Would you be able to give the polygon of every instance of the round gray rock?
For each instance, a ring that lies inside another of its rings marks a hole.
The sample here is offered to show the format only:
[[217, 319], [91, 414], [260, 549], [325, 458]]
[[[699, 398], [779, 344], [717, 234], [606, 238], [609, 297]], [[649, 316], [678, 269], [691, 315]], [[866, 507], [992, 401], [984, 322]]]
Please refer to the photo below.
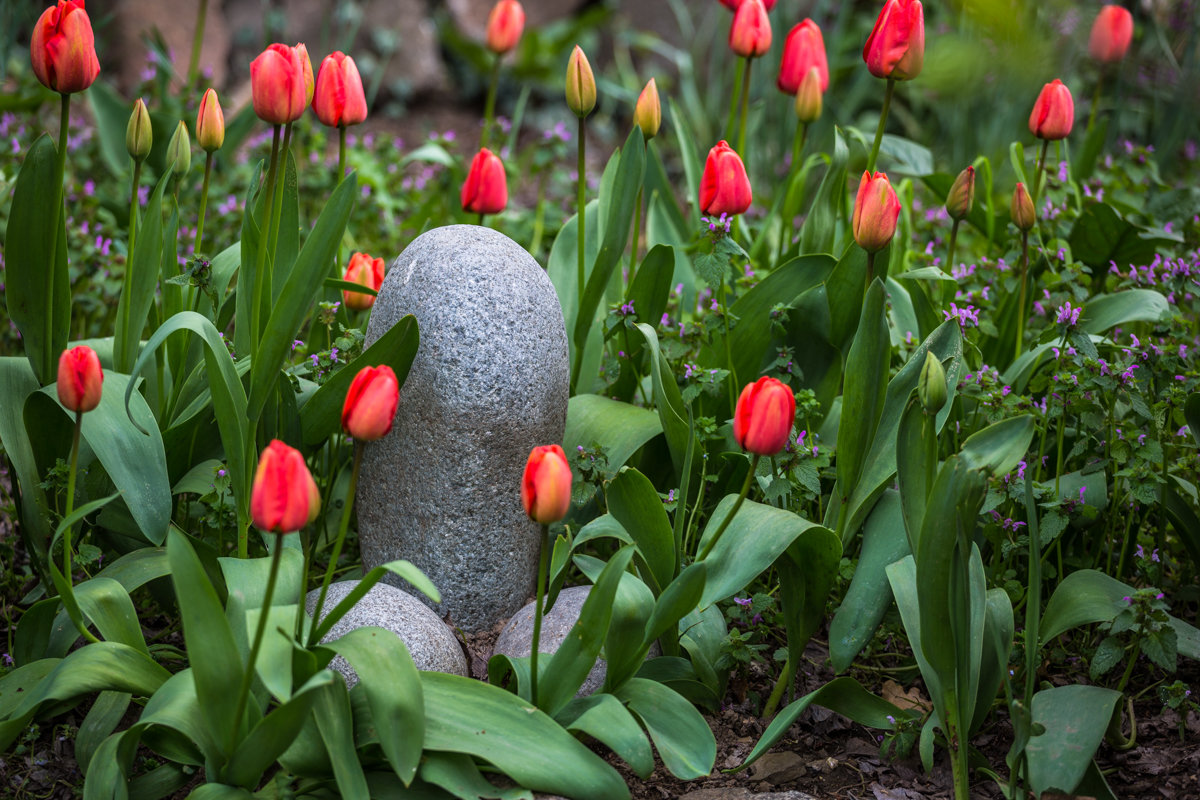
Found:
[[[420, 346], [403, 388], [392, 432], [365, 448], [357, 494], [359, 535], [364, 570], [402, 557], [414, 563], [436, 584], [443, 599], [437, 610], [467, 632], [482, 631], [514, 613], [534, 590], [540, 529], [523, 514], [519, 484], [531, 448], [563, 441], [569, 388], [568, 348], [562, 312], [553, 286], [542, 268], [523, 248], [499, 232], [478, 226], [454, 225], [429, 231], [412, 242], [390, 268], [374, 305], [365, 339], [368, 347], [407, 313], [417, 317]], [[389, 574], [387, 581], [404, 584]]]
[[[418, 670], [443, 672], [468, 676], [466, 659], [454, 633], [430, 608], [405, 591], [381, 582], [372, 587], [345, 616], [334, 625], [321, 641], [333, 641], [355, 629], [370, 626], [377, 626], [393, 632], [403, 640]], [[331, 583], [323, 608], [323, 617], [359, 584], [357, 580]], [[358, 682], [358, 676], [350, 665], [339, 654], [328, 665], [343, 675], [351, 688]], [[320, 590], [315, 589], [307, 594], [305, 604], [309, 614], [314, 613]]]

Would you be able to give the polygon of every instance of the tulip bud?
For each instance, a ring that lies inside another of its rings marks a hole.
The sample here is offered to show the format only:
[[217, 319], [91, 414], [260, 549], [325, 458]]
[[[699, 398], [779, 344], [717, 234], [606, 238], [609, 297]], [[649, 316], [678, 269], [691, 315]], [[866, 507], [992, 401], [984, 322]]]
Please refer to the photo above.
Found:
[[470, 213], [485, 214], [494, 214], [502, 212], [506, 208], [508, 198], [506, 174], [501, 159], [486, 148], [482, 148], [473, 159], [461, 191], [460, 199], [463, 210]]
[[387, 365], [365, 367], [356, 374], [346, 395], [341, 420], [343, 430], [358, 441], [372, 441], [380, 439], [391, 430], [399, 399], [399, 383], [393, 370]]
[[533, 521], [546, 525], [562, 519], [570, 508], [572, 474], [563, 449], [558, 445], [533, 447], [526, 464], [521, 485], [521, 499], [525, 512]]
[[[366, 253], [358, 252], [353, 254], [346, 268], [343, 281], [360, 284], [378, 292], [382, 285], [385, 272], [385, 265], [382, 258], [373, 258]], [[376, 300], [375, 295], [343, 290], [343, 300], [347, 309], [359, 311], [371, 308]]]
[[144, 161], [151, 151], [153, 139], [150, 118], [146, 106], [140, 97], [135, 103], [126, 129], [126, 143], [127, 151], [132, 159], [136, 162]]
[[596, 102], [596, 86], [594, 76], [589, 61], [580, 47], [576, 45], [569, 59], [566, 77], [566, 98], [568, 106], [578, 117], [584, 118], [594, 109]]
[[294, 48], [300, 59], [305, 89], [305, 106], [311, 104], [314, 96], [315, 87], [313, 67], [305, 43], [297, 43]]
[[769, 51], [772, 40], [772, 33], [766, 8], [761, 0], [743, 0], [735, 12], [729, 36], [729, 46], [736, 55], [746, 58], [760, 57]]
[[799, 121], [804, 124], [810, 124], [820, 118], [823, 108], [823, 99], [820, 75], [816, 66], [812, 66], [801, 82], [796, 92], [794, 106], [795, 112]]
[[81, 345], [62, 352], [59, 361], [57, 379], [57, 392], [60, 403], [68, 410], [78, 412], [86, 412], [95, 409], [100, 401], [102, 392], [103, 372], [97, 354], [89, 346]]
[[321, 122], [330, 127], [340, 127], [359, 124], [367, 118], [367, 106], [361, 77], [352, 57], [336, 51], [321, 62], [312, 103], [314, 111]]
[[805, 19], [791, 29], [786, 38], [777, 83], [779, 89], [789, 95], [795, 95], [810, 68], [817, 68], [820, 77], [819, 88], [822, 93], [827, 90], [829, 81], [827, 59], [822, 33], [818, 25], [810, 19]]
[[937, 414], [947, 402], [947, 385], [945, 371], [940, 361], [931, 351], [927, 351], [925, 360], [922, 366], [918, 386], [918, 396], [927, 414]]
[[166, 162], [173, 165], [173, 173], [175, 178], [183, 178], [189, 170], [191, 162], [190, 137], [184, 121], [180, 121], [168, 145]]
[[253, 60], [250, 67], [253, 105], [256, 115], [265, 122], [282, 125], [295, 121], [302, 115], [308, 101], [304, 66], [296, 49], [286, 45], [277, 43], [271, 45]]
[[745, 387], [737, 400], [734, 418], [734, 438], [738, 445], [749, 452], [765, 456], [772, 456], [783, 450], [788, 441], [795, 417], [796, 405], [792, 390], [775, 378], [763, 377]]
[[85, 90], [94, 82], [100, 70], [94, 42], [94, 36], [90, 20], [84, 8], [84, 0], [59, 0], [58, 4], [45, 10], [35, 24], [30, 43], [31, 63], [34, 74], [44, 86], [63, 95]]
[[223, 143], [225, 132], [225, 126], [223, 114], [217, 93], [214, 88], [209, 88], [203, 95], [198, 112], [196, 124], [196, 130], [197, 142], [202, 149], [209, 153], [219, 150]]
[[498, 0], [488, 16], [486, 32], [486, 41], [488, 49], [497, 54], [504, 54], [514, 49], [518, 44], [522, 34], [525, 22], [525, 14], [523, 8], [518, 0]]
[[708, 154], [702, 175], [699, 193], [700, 208], [705, 214], [718, 215], [722, 214], [737, 215], [743, 213], [748, 209], [753, 199], [750, 183], [742, 160], [726, 141], [721, 140]]
[[651, 78], [648, 82], [641, 93], [636, 104], [634, 116], [634, 122], [641, 130], [646, 141], [655, 137], [661, 126], [661, 107], [655, 79]]
[[1102, 63], [1115, 63], [1121, 61], [1128, 51], [1133, 35], [1133, 20], [1130, 11], [1118, 5], [1105, 5], [1100, 10], [1092, 27], [1089, 39], [1089, 52], [1092, 58]]
[[1018, 229], [1025, 231], [1032, 229], [1036, 222], [1036, 212], [1031, 198], [1023, 183], [1018, 182], [1013, 193], [1010, 208], [1011, 219]]
[[1037, 99], [1029, 120], [1029, 128], [1035, 137], [1046, 140], [1057, 140], [1065, 138], [1071, 133], [1074, 120], [1074, 103], [1069, 88], [1060, 80], [1056, 79], [1044, 86]]
[[887, 0], [864, 47], [863, 58], [873, 76], [897, 80], [909, 80], [917, 77], [923, 68], [924, 40], [923, 9], [920, 0]]
[[955, 220], [961, 220], [969, 214], [973, 206], [975, 191], [975, 171], [973, 166], [968, 166], [956, 178], [947, 196], [945, 207], [950, 217]]
[[283, 533], [291, 533], [299, 530], [314, 519], [320, 508], [319, 492], [302, 455], [295, 449], [278, 440], [274, 440], [263, 450], [253, 482], [250, 507], [253, 523], [262, 530]]
[[852, 221], [853, 235], [858, 245], [869, 253], [877, 252], [887, 245], [894, 236], [900, 211], [900, 202], [885, 173], [877, 172], [872, 176], [864, 171], [858, 191]]

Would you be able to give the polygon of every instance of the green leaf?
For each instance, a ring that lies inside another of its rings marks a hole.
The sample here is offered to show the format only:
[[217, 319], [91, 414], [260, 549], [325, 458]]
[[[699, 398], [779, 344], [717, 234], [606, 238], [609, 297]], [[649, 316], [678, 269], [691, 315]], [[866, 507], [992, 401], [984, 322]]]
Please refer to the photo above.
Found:
[[1005, 419], [971, 435], [962, 445], [961, 457], [969, 468], [985, 472], [991, 475], [1002, 475], [1012, 470], [1029, 449], [1035, 429], [1034, 419], [1030, 414]]
[[1100, 202], [1088, 203], [1075, 222], [1068, 239], [1073, 257], [1096, 270], [1107, 271], [1111, 261], [1121, 265], [1149, 263], [1153, 258], [1159, 239], [1148, 235], [1139, 227], [1125, 219], [1110, 205]]
[[575, 452], [577, 447], [589, 448], [597, 442], [606, 449], [609, 469], [619, 470], [639, 449], [663, 430], [659, 415], [650, 410], [592, 394], [578, 394], [569, 398], [566, 427], [563, 439], [565, 451]]
[[424, 747], [429, 750], [466, 753], [488, 761], [521, 785], [532, 790], [600, 800], [627, 800], [630, 792], [618, 773], [542, 712], [509, 692], [472, 679], [437, 672], [422, 672], [420, 676], [424, 692], [426, 731]]
[[1026, 748], [1030, 785], [1035, 795], [1040, 796], [1047, 790], [1054, 789], [1064, 793], [1073, 793], [1090, 765], [1093, 756], [1100, 744], [1121, 694], [1113, 690], [1093, 686], [1069, 685], [1040, 691], [1032, 699], [1032, 713], [1034, 724], [1045, 726], [1045, 733], [1032, 738]]
[[706, 562], [696, 562], [684, 569], [663, 591], [658, 598], [651, 616], [647, 623], [644, 638], [646, 643], [653, 642], [678, 624], [678, 622], [698, 607], [703, 593], [708, 568]]
[[88, 767], [96, 751], [104, 740], [112, 733], [120, 722], [128, 708], [132, 696], [128, 692], [102, 691], [97, 696], [76, 734], [74, 752], [75, 758], [82, 772], [87, 775]]
[[[17, 507], [18, 529], [35, 570], [44, 581], [48, 578], [45, 572], [47, 544], [52, 534], [49, 522], [41, 510], [45, 502], [44, 493], [39, 486], [41, 480], [29, 435], [25, 427], [23, 411], [26, 399], [40, 388], [32, 367], [33, 361], [22, 357], [0, 357], [0, 444], [13, 469], [20, 501]], [[9, 266], [9, 281], [12, 274]]]
[[1089, 667], [1089, 676], [1094, 682], [1110, 671], [1122, 661], [1125, 654], [1125, 649], [1118, 638], [1114, 636], [1108, 636], [1098, 645], [1091, 659]]
[[836, 222], [843, 199], [846, 184], [849, 150], [839, 127], [832, 130], [833, 146], [827, 150], [832, 152], [830, 164], [823, 178], [801, 230], [800, 253], [833, 253], [837, 227]]
[[880, 154], [888, 157], [888, 172], [892, 174], [916, 177], [926, 176], [933, 172], [933, 156], [930, 149], [909, 139], [891, 134], [884, 134], [881, 141]]
[[657, 324], [665, 311], [670, 297], [675, 261], [675, 249], [669, 246], [660, 244], [653, 247], [646, 255], [637, 269], [628, 291], [627, 298], [633, 305], [638, 318], [652, 325]]
[[616, 695], [645, 726], [667, 770], [678, 779], [689, 780], [706, 776], [712, 771], [716, 754], [715, 738], [708, 724], [691, 703], [670, 688], [659, 683], [641, 678], [633, 678], [617, 690]]
[[532, 793], [522, 788], [500, 789], [494, 786], [484, 778], [472, 758], [464, 754], [448, 753], [430, 751], [422, 760], [420, 774], [422, 781], [443, 788], [455, 797], [465, 800], [479, 800], [483, 798], [497, 798], [501, 800], [532, 800]]
[[[1136, 322], [1157, 322], [1169, 312], [1169, 306], [1165, 298], [1160, 292], [1146, 289], [1131, 289], [1089, 299], [1085, 304], [1079, 324], [1080, 331], [1090, 334], [1102, 334], [1116, 326]], [[1141, 261], [1117, 263], [1147, 263]]]
[[[126, 276], [123, 290], [119, 298], [113, 348], [113, 363], [117, 372], [131, 373], [136, 360], [143, 330], [155, 297], [163, 252], [162, 198], [167, 185], [173, 176], [168, 172], [161, 177], [151, 196], [141, 224], [138, 229], [133, 252], [126, 266], [130, 274]], [[168, 245], [173, 254], [176, 243], [172, 240]]]
[[326, 278], [323, 283], [324, 287], [334, 289], [340, 291], [349, 291], [374, 297], [378, 296], [378, 291], [366, 285], [351, 281], [333, 278]]
[[986, 591], [986, 611], [982, 633], [983, 639], [977, 686], [974, 715], [968, 730], [970, 734], [978, 732], [991, 713], [992, 704], [1004, 682], [1008, 677], [1009, 661], [1013, 643], [1015, 624], [1012, 603], [1003, 589], [996, 588]]
[[389, 572], [402, 578], [436, 603], [441, 600], [438, 590], [424, 573], [410, 562], [400, 559], [373, 568], [363, 576], [350, 592], [330, 610], [323, 612], [323, 617], [313, 629], [309, 637], [310, 643], [318, 642], [344, 617], [371, 588]]
[[1188, 427], [1193, 439], [1200, 445], [1200, 392], [1193, 392], [1188, 397], [1185, 404], [1185, 417]]
[[338, 790], [342, 797], [368, 797], [365, 775], [356, 751], [354, 741], [354, 723], [351, 712], [351, 705], [345, 683], [338, 676], [331, 676], [332, 680], [317, 693], [313, 714], [330, 759]]
[[630, 534], [650, 569], [652, 580], [651, 586], [656, 595], [674, 578], [675, 560], [673, 532], [663, 503], [652, 483], [642, 473], [630, 468], [623, 468], [608, 485], [605, 495], [609, 512]]
[[647, 655], [651, 643], [644, 640], [644, 634], [654, 607], [654, 594], [640, 578], [629, 572], [621, 576], [612, 604], [612, 613], [605, 639], [603, 650], [607, 666], [603, 691], [611, 692], [636, 674]]
[[650, 370], [655, 404], [675, 469], [676, 476], [681, 478], [685, 466], [687, 446], [691, 435], [686, 409], [674, 375], [666, 359], [661, 352], [657, 335], [652, 327], [639, 322], [636, 326], [645, 338], [650, 355]]
[[555, 719], [568, 730], [586, 734], [603, 743], [628, 764], [635, 774], [644, 779], [649, 777], [654, 769], [654, 761], [650, 741], [628, 709], [612, 694], [601, 693], [574, 700], [560, 711]]
[[910, 551], [914, 548], [924, 519], [928, 496], [937, 472], [938, 462], [936, 421], [926, 414], [918, 396], [913, 395], [908, 402], [899, 426], [895, 452], [901, 516], [899, 520], [901, 528], [906, 532]]
[[83, 582], [74, 587], [74, 595], [82, 612], [91, 620], [106, 641], [120, 642], [141, 652], [150, 659], [150, 653], [144, 640], [138, 616], [131, 599], [125, 588], [112, 579], [98, 576]]

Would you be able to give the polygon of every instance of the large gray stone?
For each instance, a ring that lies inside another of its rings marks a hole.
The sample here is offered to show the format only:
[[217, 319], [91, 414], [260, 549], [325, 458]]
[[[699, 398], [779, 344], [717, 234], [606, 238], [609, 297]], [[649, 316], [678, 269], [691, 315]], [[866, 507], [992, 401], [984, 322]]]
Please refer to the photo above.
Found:
[[366, 336], [368, 347], [405, 314], [416, 315], [421, 343], [403, 388], [392, 432], [365, 448], [357, 494], [360, 549], [365, 570], [401, 557], [414, 563], [432, 579], [444, 599], [437, 610], [468, 632], [484, 630], [515, 612], [534, 589], [540, 528], [525, 517], [520, 500], [520, 484], [527, 456], [534, 446], [563, 441], [570, 378], [566, 334], [557, 294], [545, 272], [525, 250], [500, 232], [478, 226], [454, 225], [429, 231], [412, 242], [390, 268], [374, 305]]
[[[403, 640], [419, 670], [444, 672], [468, 676], [466, 658], [452, 630], [429, 608], [407, 592], [380, 582], [372, 587], [344, 617], [336, 623], [321, 641], [333, 641], [360, 627], [377, 626], [393, 632]], [[323, 607], [322, 618], [358, 584], [357, 579], [331, 583]], [[358, 676], [350, 665], [340, 655], [331, 660], [330, 667], [344, 675], [349, 687], [358, 683]], [[320, 590], [314, 589], [306, 595], [305, 604], [309, 614], [314, 613]]]

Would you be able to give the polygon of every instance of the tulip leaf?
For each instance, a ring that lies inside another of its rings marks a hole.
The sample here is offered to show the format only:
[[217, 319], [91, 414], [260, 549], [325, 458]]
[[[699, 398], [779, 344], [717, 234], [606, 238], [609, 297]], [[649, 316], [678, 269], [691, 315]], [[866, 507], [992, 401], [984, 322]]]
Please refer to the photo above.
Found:
[[378, 297], [378, 291], [367, 285], [351, 281], [344, 280], [336, 278], [326, 278], [323, 283], [324, 287], [341, 291], [348, 291], [373, 297]]
[[1096, 270], [1107, 270], [1112, 261], [1119, 265], [1146, 264], [1153, 259], [1157, 245], [1164, 241], [1148, 234], [1145, 230], [1123, 218], [1112, 206], [1102, 202], [1091, 202], [1086, 205], [1074, 224], [1068, 239], [1072, 256]]
[[[39, 384], [34, 372], [33, 360], [22, 357], [1, 357], [0, 362], [0, 444], [12, 467], [20, 491], [17, 505], [18, 521], [17, 527], [35, 570], [45, 581], [46, 577], [46, 546], [53, 532], [39, 504], [44, 504], [44, 492], [40, 487], [41, 479], [32, 444], [25, 426], [23, 411], [27, 398], [39, 389]], [[9, 280], [8, 297], [12, 303], [12, 268], [10, 259], [8, 270]]]
[[81, 771], [86, 775], [91, 761], [96, 751], [103, 742], [114, 730], [124, 716], [130, 704], [132, 695], [125, 692], [106, 690], [99, 693], [81, 724], [75, 737], [74, 756]]
[[834, 251], [837, 228], [836, 222], [842, 206], [847, 177], [847, 167], [849, 159], [849, 150], [840, 129], [835, 126], [832, 132], [832, 148], [822, 148], [822, 152], [832, 152], [832, 158], [801, 230], [800, 253], [830, 253]]
[[633, 678], [617, 690], [616, 695], [645, 726], [667, 770], [678, 779], [689, 780], [707, 776], [712, 771], [716, 755], [716, 741], [710, 727], [693, 705], [675, 691], [662, 684], [642, 678]]
[[436, 603], [441, 600], [438, 590], [424, 573], [410, 562], [400, 559], [373, 568], [363, 576], [347, 594], [334, 606], [324, 612], [321, 620], [316, 621], [309, 636], [310, 644], [320, 641], [370, 590], [377, 583], [390, 571], [424, 594]]
[[[1104, 295], [1090, 299], [1085, 303], [1079, 324], [1079, 329], [1086, 334], [1102, 334], [1116, 326], [1134, 322], [1157, 322], [1169, 313], [1169, 306], [1163, 294], [1159, 291], [1144, 289], [1133, 289]], [[1140, 261], [1117, 263], [1145, 263]]]
[[605, 496], [610, 514], [631, 536], [649, 567], [651, 580], [656, 595], [674, 578], [675, 560], [673, 531], [662, 501], [652, 483], [642, 473], [630, 468], [622, 468], [608, 485]]
[[1200, 392], [1192, 392], [1187, 398], [1185, 402], [1184, 411], [1187, 426], [1194, 441], [1200, 444]]
[[[138, 227], [133, 252], [127, 263], [124, 288], [119, 297], [113, 348], [113, 364], [117, 372], [132, 373], [148, 315], [155, 298], [164, 246], [161, 206], [164, 192], [172, 176], [169, 171], [161, 177], [148, 203], [142, 224]], [[168, 244], [173, 262], [175, 243], [173, 238]], [[164, 285], [164, 290], [175, 289]]]
[[1025, 750], [1028, 761], [1030, 787], [1037, 797], [1051, 789], [1071, 794], [1083, 778], [1097, 749], [1101, 743], [1118, 702], [1121, 698], [1120, 692], [1100, 687], [1075, 684], [1040, 691], [1034, 695], [1031, 710], [1034, 723], [1045, 727], [1045, 732], [1030, 739]]
[[663, 431], [661, 418], [654, 411], [593, 394], [576, 394], [569, 399], [565, 432], [563, 438], [564, 451], [575, 452], [577, 447], [589, 448], [597, 444], [605, 449], [609, 469], [620, 470], [639, 449]]
[[612, 694], [602, 693], [573, 700], [556, 716], [556, 720], [568, 730], [586, 734], [601, 742], [627, 763], [638, 776], [644, 779], [649, 777], [654, 768], [654, 761], [649, 739], [625, 705]]
[[684, 569], [663, 591], [658, 598], [651, 616], [646, 625], [644, 639], [647, 644], [656, 640], [673, 627], [677, 627], [678, 622], [698, 607], [704, 590], [708, 567], [706, 562], [696, 562]]
[[425, 783], [440, 787], [458, 798], [496, 798], [496, 800], [531, 800], [532, 793], [519, 787], [501, 789], [493, 785], [484, 778], [474, 760], [466, 754], [449, 753], [433, 751], [425, 754], [420, 765], [420, 777]]
[[1032, 415], [1023, 415], [1005, 419], [976, 432], [966, 439], [962, 446], [961, 455], [970, 468], [994, 475], [1002, 475], [1014, 468], [1029, 448], [1036, 429]]
[[692, 435], [688, 421], [686, 408], [675, 377], [668, 362], [661, 352], [657, 334], [651, 326], [639, 322], [636, 326], [645, 338], [650, 355], [650, 371], [655, 405], [660, 419], [677, 477], [681, 477], [685, 468], [687, 447]]
[[[277, 304], [285, 282], [296, 264], [299, 249], [300, 227], [298, 205], [298, 191], [297, 168], [294, 149], [289, 148], [283, 180], [283, 197], [277, 242], [274, 251], [267, 254], [272, 263], [271, 304]], [[339, 244], [341, 239], [339, 234], [338, 238]]]

